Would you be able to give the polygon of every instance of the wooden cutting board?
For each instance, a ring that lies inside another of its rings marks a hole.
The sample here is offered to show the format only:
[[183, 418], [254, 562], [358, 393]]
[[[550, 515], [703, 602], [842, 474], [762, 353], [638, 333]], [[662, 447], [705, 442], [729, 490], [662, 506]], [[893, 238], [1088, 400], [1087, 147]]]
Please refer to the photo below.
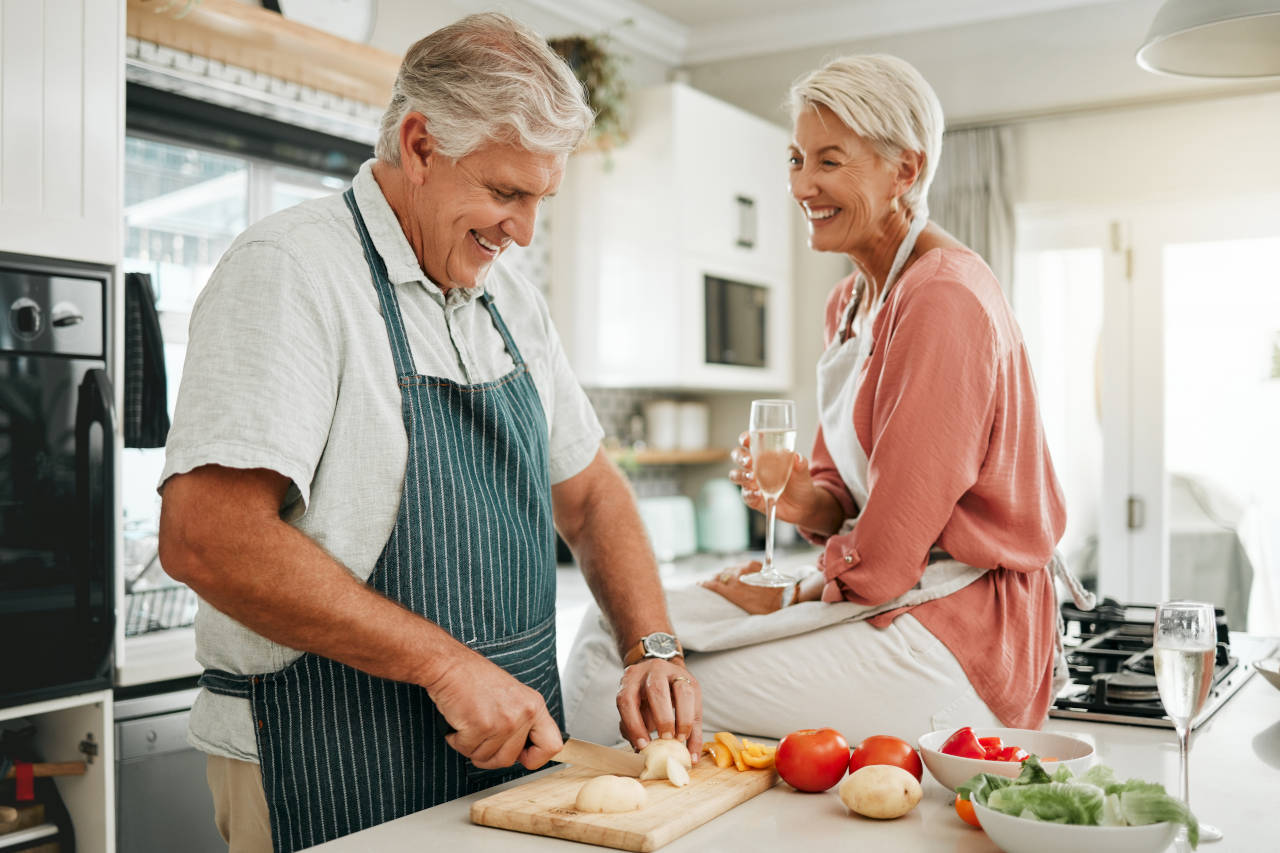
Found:
[[644, 781], [648, 798], [646, 806], [634, 812], [605, 814], [579, 812], [573, 805], [584, 781], [602, 774], [593, 770], [568, 766], [473, 803], [470, 815], [475, 824], [530, 833], [643, 853], [656, 849], [772, 787], [778, 780], [773, 769], [738, 771], [733, 767], [719, 769], [707, 755], [691, 771], [691, 783], [678, 789], [665, 780]]

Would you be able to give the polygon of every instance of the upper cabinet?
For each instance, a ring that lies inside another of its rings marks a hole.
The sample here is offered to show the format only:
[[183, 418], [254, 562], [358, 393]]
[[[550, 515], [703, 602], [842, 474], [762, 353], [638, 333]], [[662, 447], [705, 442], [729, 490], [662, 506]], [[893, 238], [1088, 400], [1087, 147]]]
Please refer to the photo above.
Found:
[[781, 128], [680, 83], [674, 83], [639, 91], [631, 102], [631, 139], [609, 152], [585, 152], [572, 156], [551, 213], [552, 253], [551, 309], [580, 382], [594, 386], [761, 390], [790, 387], [790, 312], [792, 243], [785, 165], [788, 136]]
[[123, 123], [124, 0], [28, 0], [4, 3], [0, 24], [0, 250], [116, 265], [120, 254]]

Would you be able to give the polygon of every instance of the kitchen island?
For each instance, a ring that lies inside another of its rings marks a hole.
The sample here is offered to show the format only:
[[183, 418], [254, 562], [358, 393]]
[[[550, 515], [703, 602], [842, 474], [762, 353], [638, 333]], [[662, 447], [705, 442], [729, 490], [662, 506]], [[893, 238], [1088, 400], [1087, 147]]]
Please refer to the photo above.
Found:
[[[964, 825], [953, 811], [951, 795], [925, 771], [923, 800], [913, 812], [898, 820], [882, 822], [848, 815], [834, 791], [802, 795], [782, 783], [661, 848], [669, 853], [713, 851], [845, 851], [849, 849], [981, 853], [997, 849], [981, 830]], [[1200, 846], [1209, 853], [1247, 853], [1280, 850], [1280, 692], [1256, 673], [1215, 715], [1197, 729], [1191, 755], [1191, 801], [1198, 817], [1223, 829], [1224, 841]], [[474, 825], [468, 820], [471, 803], [500, 789], [492, 790], [447, 803], [314, 848], [325, 853], [344, 853], [416, 851], [429, 848], [463, 853], [499, 849], [512, 852], [589, 849], [578, 843]], [[1178, 787], [1178, 753], [1175, 733], [1170, 729], [1050, 718], [1044, 729], [1076, 735], [1094, 744], [1099, 760], [1114, 767], [1119, 775], [1161, 782], [1173, 793]], [[1243, 649], [1251, 638], [1233, 636], [1233, 649]]]

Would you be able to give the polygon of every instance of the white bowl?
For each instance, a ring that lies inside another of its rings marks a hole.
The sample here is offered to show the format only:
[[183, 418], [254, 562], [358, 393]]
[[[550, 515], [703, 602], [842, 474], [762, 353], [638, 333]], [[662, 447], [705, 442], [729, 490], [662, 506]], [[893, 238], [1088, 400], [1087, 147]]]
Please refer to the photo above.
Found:
[[[1047, 772], [1052, 774], [1060, 763], [1066, 765], [1074, 775], [1079, 775], [1093, 763], [1094, 753], [1093, 746], [1079, 738], [1068, 735], [1034, 730], [985, 727], [978, 727], [973, 729], [977, 737], [1000, 737], [1004, 746], [1017, 746], [1038, 757], [1050, 756], [1059, 760], [1041, 762]], [[1021, 773], [1021, 763], [968, 758], [943, 754], [939, 749], [956, 729], [933, 731], [921, 736], [918, 743], [924, 764], [939, 783], [951, 790], [978, 773], [987, 773], [1015, 778]]]
[[976, 816], [990, 840], [1006, 853], [1149, 853], [1158, 853], [1165, 850], [1173, 840], [1179, 825], [1168, 822], [1132, 827], [1109, 827], [1060, 824], [1021, 818], [1001, 813], [978, 803], [973, 803]]
[[1273, 686], [1280, 690], [1280, 660], [1273, 658], [1269, 659], [1256, 661], [1251, 666], [1267, 681]]

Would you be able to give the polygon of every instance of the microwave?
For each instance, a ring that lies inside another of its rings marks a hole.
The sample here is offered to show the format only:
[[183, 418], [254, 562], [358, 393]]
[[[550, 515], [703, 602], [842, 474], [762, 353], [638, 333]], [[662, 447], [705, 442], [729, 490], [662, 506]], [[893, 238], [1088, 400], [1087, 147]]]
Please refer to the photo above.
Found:
[[767, 364], [767, 344], [769, 289], [762, 285], [704, 274], [705, 324], [705, 363], [746, 367], [764, 368]]

